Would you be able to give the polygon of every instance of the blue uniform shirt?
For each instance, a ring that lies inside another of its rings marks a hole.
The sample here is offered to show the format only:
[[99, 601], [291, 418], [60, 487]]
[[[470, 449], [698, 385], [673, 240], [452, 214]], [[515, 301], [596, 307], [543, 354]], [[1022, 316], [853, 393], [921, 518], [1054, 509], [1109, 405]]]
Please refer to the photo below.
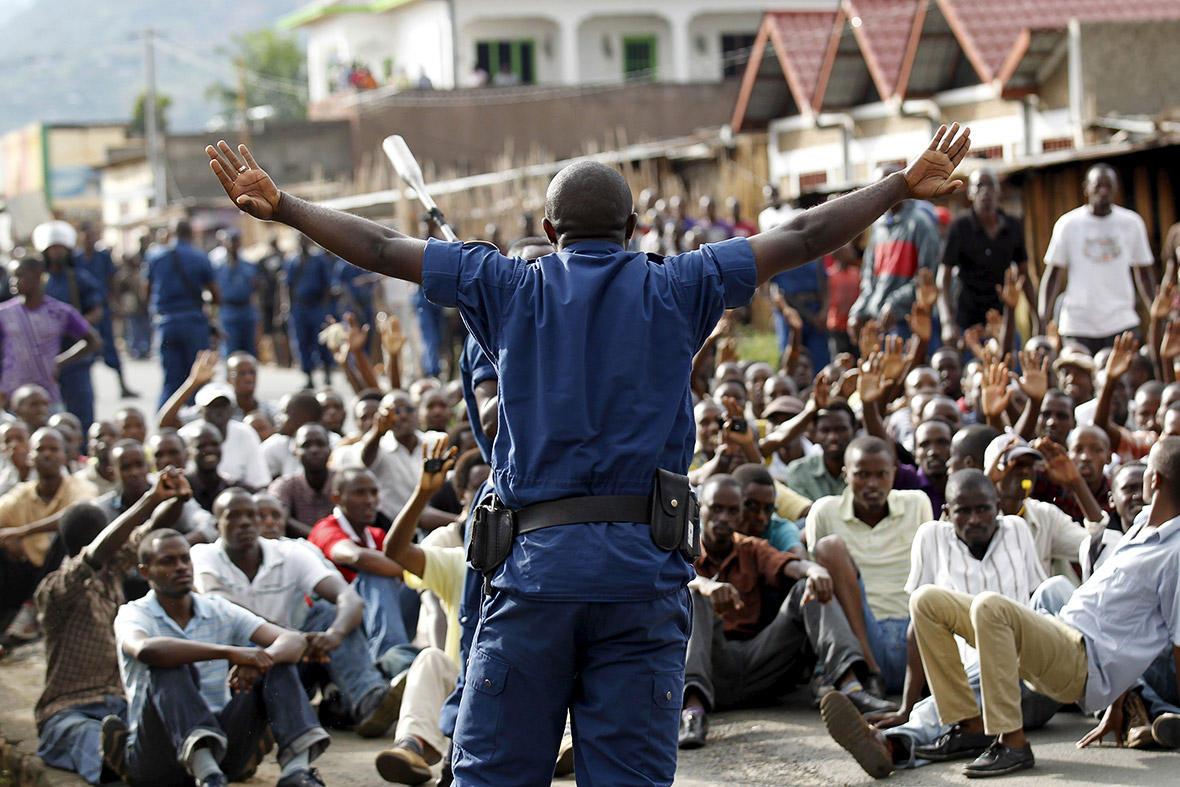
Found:
[[288, 286], [292, 285], [293, 307], [316, 307], [324, 304], [333, 282], [333, 260], [325, 254], [319, 253], [309, 256], [304, 263], [301, 272], [297, 272], [300, 265], [300, 258], [298, 254], [287, 259], [284, 265], [284, 270]]
[[[157, 249], [150, 253], [145, 261], [146, 276], [151, 285], [150, 310], [160, 324], [175, 318], [203, 317], [203, 304], [200, 291], [214, 281], [214, 272], [206, 254], [188, 243], [178, 241], [172, 246]], [[173, 260], [177, 263], [187, 276], [188, 286], [177, 272]]]
[[[686, 473], [694, 439], [689, 382], [692, 360], [724, 310], [749, 303], [758, 275], [749, 242], [739, 238], [660, 260], [601, 241], [579, 242], [563, 251], [530, 262], [507, 258], [487, 246], [429, 241], [423, 259], [422, 288], [440, 306], [457, 306], [470, 331], [495, 366], [499, 383], [499, 425], [492, 456], [496, 489], [509, 508], [570, 496], [650, 493], [656, 468]], [[657, 598], [685, 586], [693, 569], [678, 553], [658, 550], [647, 525], [595, 523], [546, 528], [517, 538], [511, 555], [492, 582], [498, 589], [539, 599], [570, 601], [633, 601]]]
[[223, 309], [232, 311], [245, 310], [250, 306], [250, 300], [254, 292], [259, 273], [257, 265], [240, 259], [235, 266], [231, 266], [226, 259], [213, 266], [214, 275], [221, 292]]
[[[356, 306], [350, 301], [355, 300], [367, 314], [356, 314], [357, 319], [362, 321], [373, 308], [373, 291], [375, 283], [370, 272], [360, 268], [344, 260], [338, 260], [334, 266], [332, 286], [347, 291], [351, 298], [342, 298], [340, 305], [341, 311], [354, 311]], [[362, 277], [369, 277], [366, 282], [358, 284], [357, 280]]]
[[[45, 285], [45, 295], [72, 306], [84, 316], [95, 307], [106, 303], [102, 287], [87, 271], [74, 267], [63, 267], [58, 273], [50, 272]], [[71, 368], [82, 364], [89, 365], [96, 357], [92, 353], [70, 363], [67, 368]], [[74, 290], [70, 284], [69, 271], [73, 272], [77, 296], [75, 301]]]
[[76, 252], [73, 258], [75, 268], [86, 271], [99, 286], [103, 299], [107, 299], [110, 280], [117, 270], [109, 251], [104, 249], [96, 249], [92, 257], [88, 257], [81, 251]]

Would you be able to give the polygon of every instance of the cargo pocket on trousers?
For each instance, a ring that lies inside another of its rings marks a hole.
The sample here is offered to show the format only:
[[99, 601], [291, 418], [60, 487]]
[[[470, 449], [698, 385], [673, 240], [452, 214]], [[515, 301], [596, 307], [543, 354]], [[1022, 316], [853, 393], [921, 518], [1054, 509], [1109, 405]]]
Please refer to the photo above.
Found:
[[510, 669], [508, 664], [476, 648], [470, 656], [464, 691], [466, 695], [463, 701], [470, 706], [469, 718], [477, 720], [477, 724], [470, 726], [455, 743], [476, 760], [489, 760], [495, 755], [497, 739], [501, 716], [504, 691]]
[[[663, 773], [674, 771], [681, 711], [683, 703], [684, 675], [683, 670], [655, 672], [652, 676], [652, 686], [650, 720], [646, 747], [647, 754], [639, 768], [650, 776], [656, 776]], [[669, 757], [670, 762], [661, 762]]]

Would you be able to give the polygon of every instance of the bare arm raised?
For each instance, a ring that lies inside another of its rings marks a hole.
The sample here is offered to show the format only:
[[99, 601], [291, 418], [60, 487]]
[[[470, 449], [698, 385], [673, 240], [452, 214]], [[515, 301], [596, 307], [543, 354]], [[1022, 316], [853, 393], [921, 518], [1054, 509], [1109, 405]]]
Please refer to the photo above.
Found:
[[284, 223], [299, 231], [330, 252], [370, 271], [416, 283], [420, 283], [424, 242], [354, 215], [322, 207], [280, 191], [266, 172], [259, 167], [245, 145], [239, 145], [236, 154], [223, 139], [216, 147], [206, 146], [212, 169], [227, 193], [239, 209], [258, 219]]
[[904, 170], [848, 195], [797, 214], [789, 221], [769, 231], [749, 238], [758, 270], [758, 282], [762, 283], [779, 273], [818, 258], [852, 240], [894, 204], [906, 199], [930, 199], [949, 195], [962, 186], [962, 181], [952, 181], [951, 176], [970, 148], [969, 129], [956, 124], [940, 127], [927, 149]]

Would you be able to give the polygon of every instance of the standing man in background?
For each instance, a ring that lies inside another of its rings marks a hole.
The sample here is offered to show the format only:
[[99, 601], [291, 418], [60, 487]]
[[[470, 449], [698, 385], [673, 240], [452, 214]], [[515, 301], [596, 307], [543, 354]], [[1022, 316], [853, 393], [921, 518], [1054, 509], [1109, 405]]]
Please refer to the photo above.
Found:
[[1069, 272], [1058, 323], [1062, 339], [1094, 355], [1101, 349], [1112, 345], [1116, 336], [1126, 330], [1139, 331], [1140, 321], [1136, 308], [1135, 289], [1147, 313], [1155, 293], [1154, 262], [1143, 219], [1135, 212], [1114, 204], [1119, 194], [1119, 176], [1109, 164], [1099, 163], [1087, 170], [1083, 191], [1087, 203], [1061, 216], [1055, 225], [1045, 257], [1046, 273], [1042, 280], [1039, 308], [1042, 326], [1053, 318], [1063, 276]]
[[214, 328], [205, 312], [206, 292], [210, 304], [220, 304], [220, 291], [207, 255], [193, 245], [193, 230], [190, 221], [182, 219], [175, 224], [173, 244], [155, 248], [147, 257], [144, 286], [157, 333], [157, 342], [164, 375], [164, 380], [158, 404], [160, 409], [184, 383], [199, 352], [210, 348], [211, 332]]
[[113, 329], [115, 306], [115, 279], [118, 269], [113, 260], [109, 248], [97, 246], [99, 231], [90, 223], [83, 223], [80, 227], [80, 246], [74, 254], [73, 262], [75, 269], [88, 272], [98, 285], [103, 299], [103, 312], [97, 327], [103, 343], [102, 353], [105, 364], [116, 373], [122, 398], [134, 398], [139, 395], [125, 385], [119, 353]]

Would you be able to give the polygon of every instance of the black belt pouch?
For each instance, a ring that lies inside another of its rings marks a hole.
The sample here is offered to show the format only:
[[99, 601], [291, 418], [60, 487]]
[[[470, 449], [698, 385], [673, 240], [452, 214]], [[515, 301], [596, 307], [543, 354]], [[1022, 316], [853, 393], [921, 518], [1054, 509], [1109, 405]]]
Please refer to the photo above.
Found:
[[695, 560], [699, 555], [699, 507], [691, 489], [688, 477], [663, 469], [656, 469], [651, 508], [651, 532], [654, 543], [663, 551], [671, 551], [679, 549], [687, 560]]
[[471, 538], [468, 550], [468, 561], [473, 568], [486, 574], [493, 571], [506, 560], [511, 551], [515, 535], [513, 512], [500, 504], [498, 499], [494, 499], [492, 504], [477, 507], [472, 520]]

